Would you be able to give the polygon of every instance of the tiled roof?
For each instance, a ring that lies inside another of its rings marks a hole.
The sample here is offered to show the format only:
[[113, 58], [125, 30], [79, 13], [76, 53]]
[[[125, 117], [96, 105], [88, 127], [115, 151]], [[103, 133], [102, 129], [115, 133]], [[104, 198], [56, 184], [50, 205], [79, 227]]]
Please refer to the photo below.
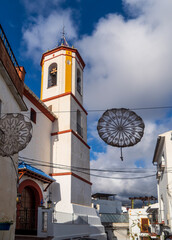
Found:
[[47, 179], [53, 182], [55, 181], [55, 179], [48, 175], [46, 173], [41, 170], [34, 167], [30, 165], [25, 163], [26, 162], [21, 162], [20, 164], [19, 162], [18, 169], [19, 170], [27, 170], [42, 177]]
[[129, 219], [128, 214], [100, 214], [101, 222], [104, 223], [128, 223], [129, 221]]

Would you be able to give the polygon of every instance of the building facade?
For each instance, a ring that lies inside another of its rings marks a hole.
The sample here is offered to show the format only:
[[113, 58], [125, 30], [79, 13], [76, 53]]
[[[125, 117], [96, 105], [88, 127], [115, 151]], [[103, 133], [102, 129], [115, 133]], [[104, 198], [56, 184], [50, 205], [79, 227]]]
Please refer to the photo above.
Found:
[[[0, 24], [0, 116], [2, 117], [8, 113], [19, 113], [22, 111], [26, 111], [27, 109], [26, 105], [23, 100], [24, 78], [25, 73], [24, 68], [20, 67], [19, 66], [6, 37]], [[16, 171], [18, 163], [18, 154], [16, 154], [11, 158], [8, 156], [4, 156], [0, 155], [0, 191], [1, 195], [0, 208], [0, 239], [4, 239], [13, 240], [15, 231], [16, 209], [17, 185], [17, 176]], [[3, 150], [2, 150], [4, 142], [3, 137], [5, 133], [0, 129], [0, 152], [3, 153]], [[3, 223], [11, 223], [9, 230], [3, 231]]]
[[[20, 235], [24, 232], [30, 234], [34, 234], [40, 237], [56, 239], [67, 239], [87, 237], [91, 237], [95, 239], [106, 239], [106, 234], [95, 209], [91, 207], [91, 195], [90, 168], [89, 147], [87, 143], [87, 113], [83, 106], [83, 70], [85, 65], [77, 49], [69, 47], [64, 37], [61, 45], [43, 54], [41, 61], [42, 70], [41, 85], [41, 100], [26, 86], [24, 88], [24, 100], [28, 108], [27, 116], [31, 119], [33, 127], [32, 139], [30, 143], [19, 155], [21, 166], [19, 170], [20, 179], [18, 192], [21, 196], [17, 209], [17, 234], [16, 239], [20, 239]], [[30, 223], [33, 218], [35, 223]]]
[[105, 229], [107, 235], [107, 239], [110, 240], [125, 240], [129, 239], [129, 223], [128, 212], [123, 213], [122, 210], [122, 204], [120, 200], [115, 199], [115, 194], [97, 193], [96, 193], [92, 195], [92, 203], [94, 207], [98, 212], [100, 216], [101, 221]]
[[[27, 234], [31, 240], [37, 237], [43, 239], [80, 239], [86, 237], [97, 239], [106, 239], [106, 234], [95, 209], [91, 207], [91, 192], [89, 147], [87, 143], [87, 113], [83, 106], [83, 71], [85, 64], [79, 53], [76, 49], [69, 47], [63, 35], [61, 44], [57, 47], [43, 54], [41, 62], [42, 69], [41, 88], [41, 100], [24, 84], [24, 79], [25, 73], [24, 68], [19, 66], [11, 49], [1, 26], [0, 27], [0, 111], [1, 116], [10, 113], [22, 113], [32, 124], [32, 137], [28, 146], [17, 154], [9, 157], [0, 157], [1, 168], [0, 169], [0, 179], [2, 184], [0, 186], [1, 196], [0, 211], [0, 238], [14, 240], [14, 232], [16, 227], [16, 234], [15, 239], [24, 239]], [[11, 223], [10, 230], [1, 231], [1, 223], [8, 221]], [[0, 147], [4, 144], [3, 140], [4, 132], [0, 128]], [[18, 165], [18, 175], [16, 171]]]
[[146, 213], [147, 207], [143, 207], [145, 208], [140, 208], [130, 209], [129, 212], [129, 230], [130, 240], [148, 240], [150, 239], [149, 234], [149, 221], [147, 211]]
[[169, 131], [162, 134], [158, 137], [154, 153], [153, 162], [153, 164], [157, 166], [157, 173], [156, 175], [157, 179], [157, 183], [158, 201], [159, 205], [158, 220], [162, 234], [162, 238], [167, 236], [171, 234], [172, 232], [172, 181], [172, 177], [171, 170], [172, 164], [171, 160], [172, 154], [172, 132], [170, 131]]

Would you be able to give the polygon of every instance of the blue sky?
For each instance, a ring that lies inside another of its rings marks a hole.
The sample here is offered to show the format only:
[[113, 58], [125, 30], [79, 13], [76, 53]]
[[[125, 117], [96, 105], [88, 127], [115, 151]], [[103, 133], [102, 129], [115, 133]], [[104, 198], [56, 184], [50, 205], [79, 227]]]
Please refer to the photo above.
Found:
[[[172, 105], [172, 86], [171, 82], [172, 70], [171, 66], [172, 58], [172, 50], [171, 43], [172, 33], [171, 22], [172, 0], [73, 0], [9, 0], [0, 5], [0, 21], [10, 43], [19, 64], [24, 66], [27, 72], [25, 82], [39, 97], [41, 73], [40, 60], [43, 52], [56, 46], [61, 35], [63, 24], [65, 25], [66, 37], [69, 43], [78, 49], [86, 64], [84, 75], [84, 105], [87, 110], [105, 110], [111, 108], [119, 108], [123, 107], [133, 109], [141, 107], [164, 106]], [[97, 122], [103, 111], [89, 112], [88, 121], [88, 142], [91, 146], [91, 167], [104, 169], [119, 168], [144, 168], [148, 174], [155, 169], [152, 165], [152, 159], [156, 141], [158, 134], [171, 130], [172, 122], [170, 110], [136, 110], [136, 113], [142, 117], [145, 123], [145, 133], [141, 142], [132, 148], [124, 149], [124, 162], [120, 161], [120, 149], [105, 145], [99, 137], [96, 130]], [[156, 178], [137, 180], [109, 180], [92, 177], [93, 191], [110, 192], [118, 194], [126, 201], [127, 196], [156, 194]], [[125, 177], [119, 173], [117, 176]]]

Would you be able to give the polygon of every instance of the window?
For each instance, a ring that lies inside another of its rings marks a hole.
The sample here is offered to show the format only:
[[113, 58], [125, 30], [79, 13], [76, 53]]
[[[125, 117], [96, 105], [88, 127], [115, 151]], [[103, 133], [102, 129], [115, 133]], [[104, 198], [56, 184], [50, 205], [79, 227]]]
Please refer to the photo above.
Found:
[[53, 63], [49, 66], [48, 71], [48, 88], [53, 86], [57, 85], [57, 64], [55, 63]]
[[1, 118], [2, 108], [2, 101], [0, 99], [0, 116]]
[[149, 226], [148, 218], [141, 218], [141, 232], [143, 233], [147, 233], [149, 229], [148, 230]]
[[160, 207], [160, 216], [162, 223], [164, 220], [164, 204], [163, 197], [161, 194]]
[[79, 69], [77, 69], [77, 90], [81, 95], [81, 73]]
[[36, 123], [36, 111], [35, 110], [31, 108], [30, 115], [30, 120], [35, 123]]
[[82, 124], [81, 113], [78, 109], [77, 111], [77, 133], [82, 137], [83, 137], [83, 133]]

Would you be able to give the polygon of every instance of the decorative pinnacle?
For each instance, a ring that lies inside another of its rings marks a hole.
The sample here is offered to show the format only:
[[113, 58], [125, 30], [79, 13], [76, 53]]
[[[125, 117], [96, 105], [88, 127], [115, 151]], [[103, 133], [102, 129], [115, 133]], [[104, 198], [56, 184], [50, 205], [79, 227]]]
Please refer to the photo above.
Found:
[[66, 42], [65, 33], [65, 28], [63, 24], [63, 27], [62, 35], [59, 45], [70, 47], [69, 46], [69, 45], [67, 41]]

